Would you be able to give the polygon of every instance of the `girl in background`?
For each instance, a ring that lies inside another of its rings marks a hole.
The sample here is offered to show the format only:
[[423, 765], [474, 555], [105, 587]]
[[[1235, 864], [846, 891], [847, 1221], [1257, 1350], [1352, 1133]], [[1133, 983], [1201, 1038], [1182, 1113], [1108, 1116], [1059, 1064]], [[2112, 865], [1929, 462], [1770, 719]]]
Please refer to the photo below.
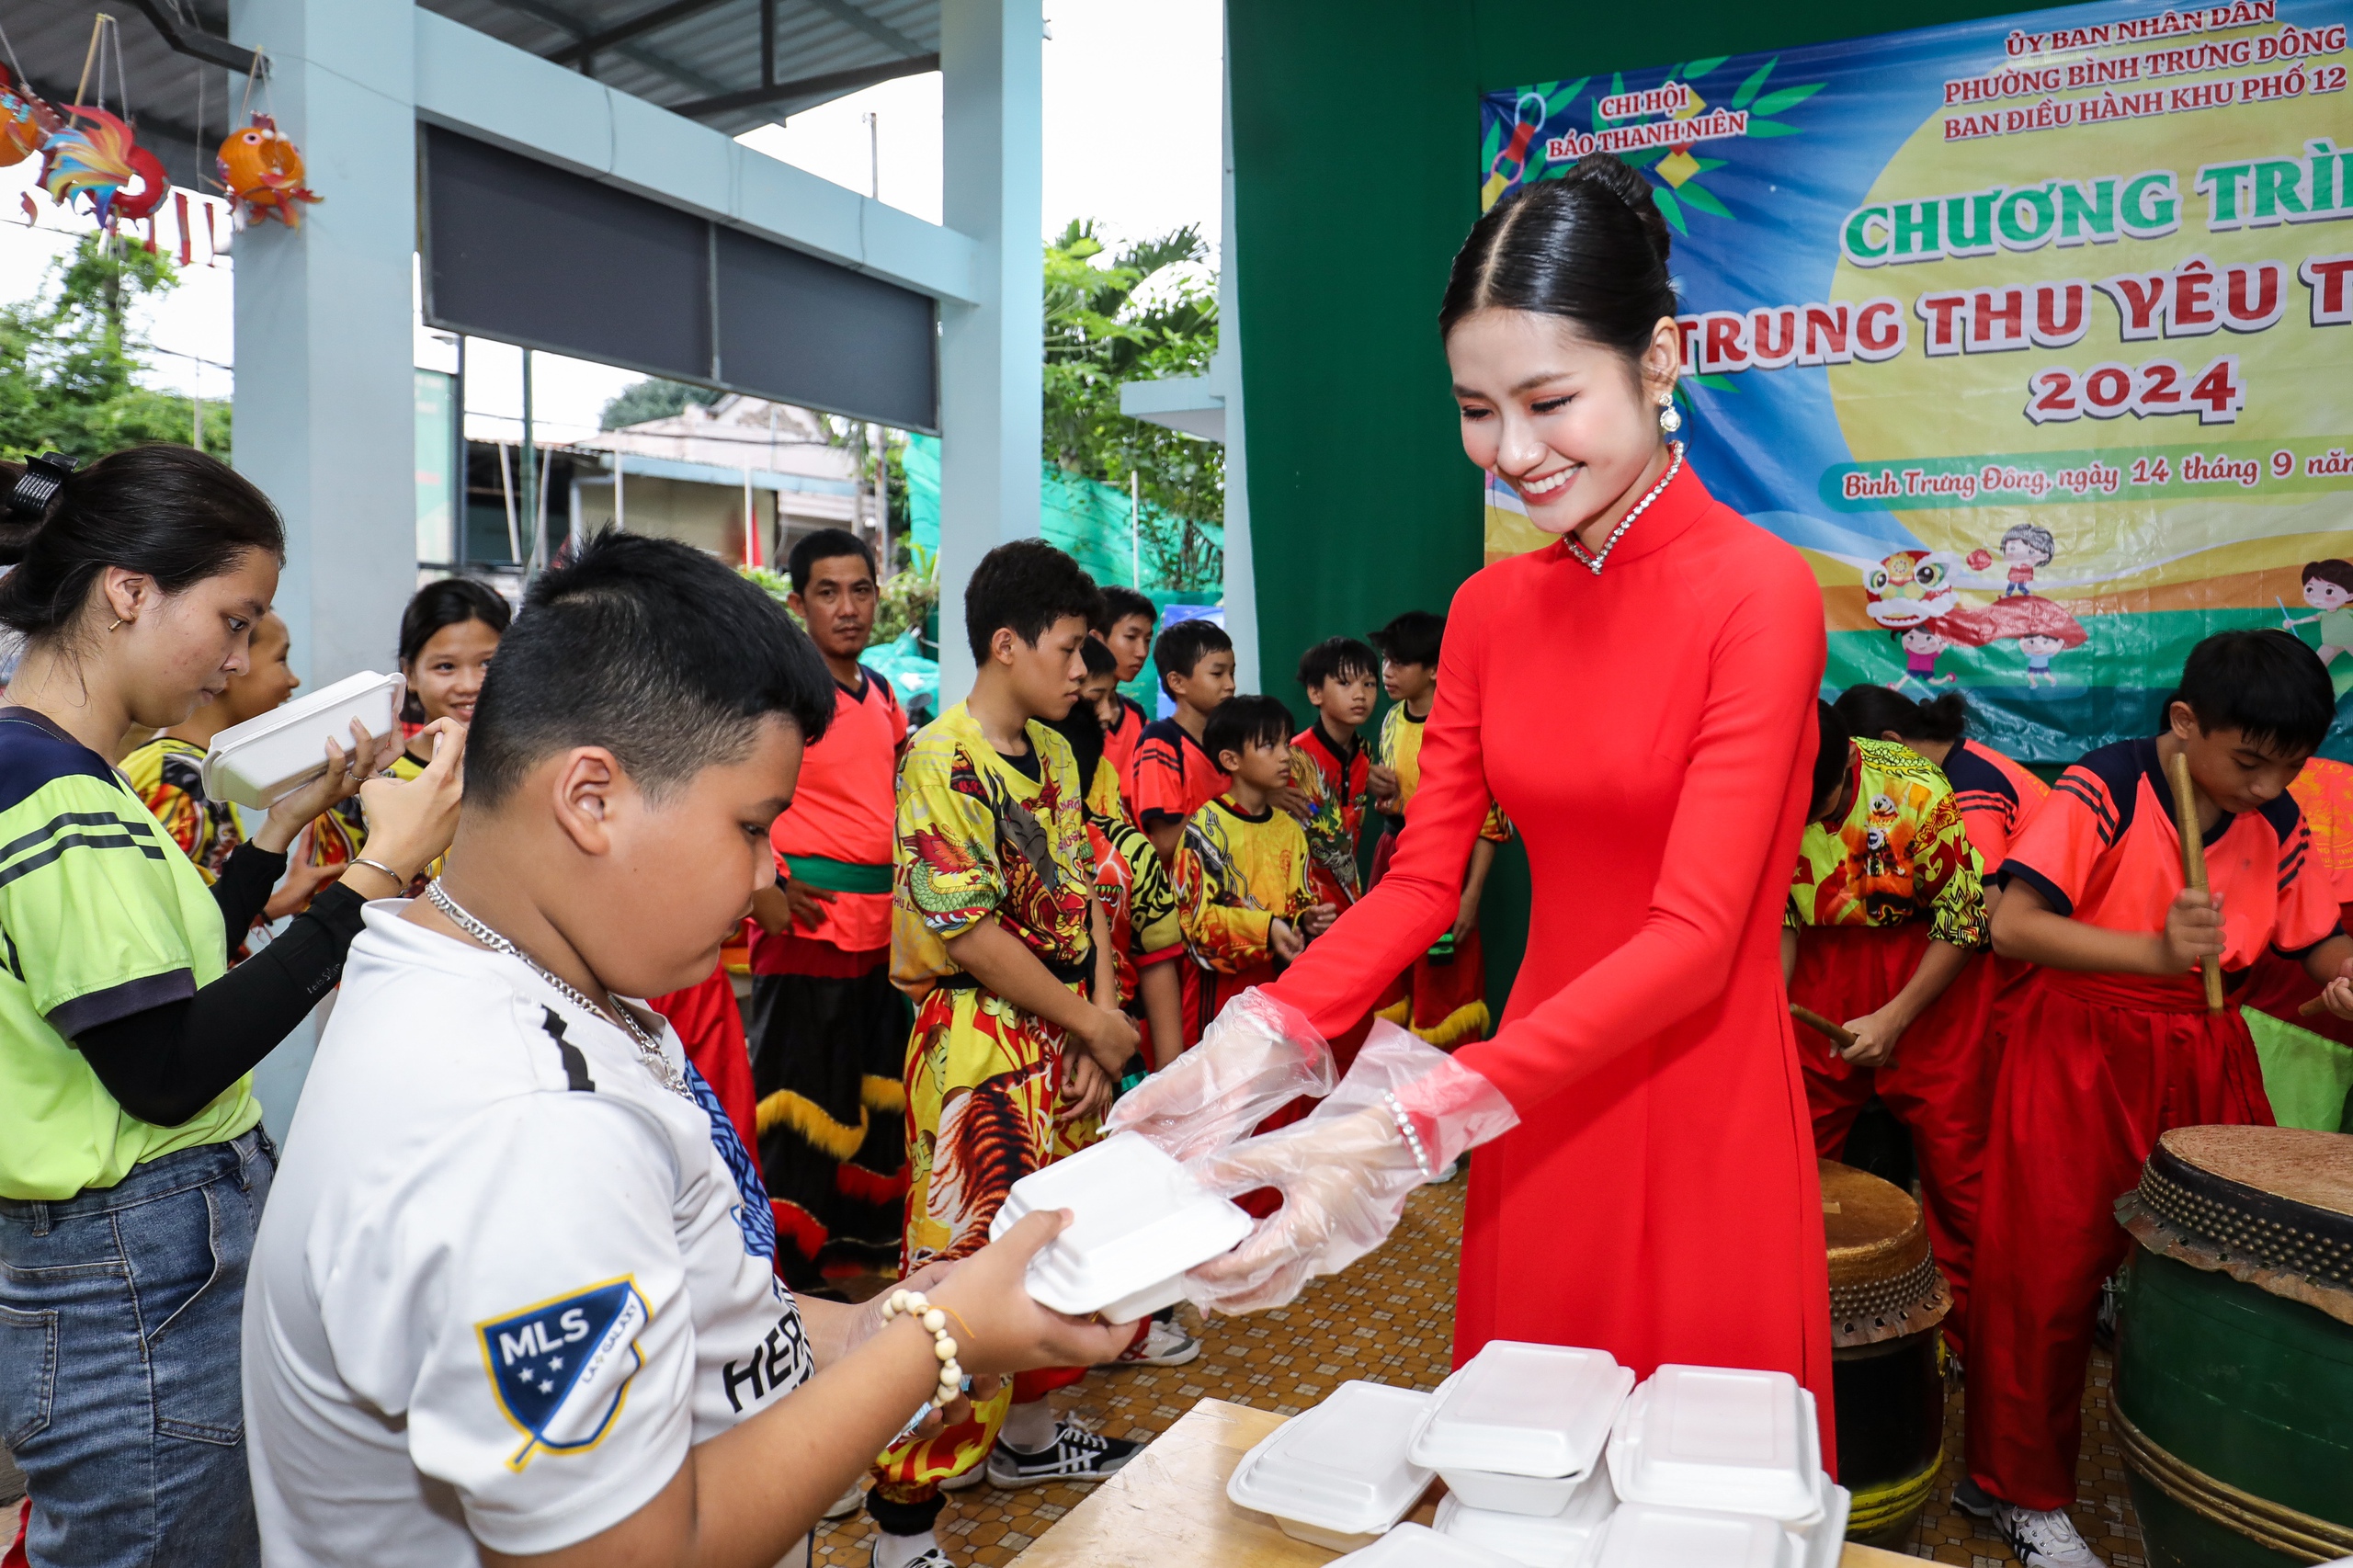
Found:
[[[394, 756], [389, 771], [399, 779], [415, 779], [431, 764], [433, 739], [425, 730], [446, 720], [461, 726], [471, 723], [491, 659], [511, 621], [511, 608], [498, 593], [471, 579], [449, 578], [426, 585], [413, 597], [403, 615], [399, 645], [400, 667], [408, 690], [401, 718], [404, 728], [415, 727], [404, 750]], [[359, 801], [352, 800], [321, 821], [313, 840], [313, 859], [322, 867], [346, 866], [364, 854], [369, 829]], [[440, 869], [438, 861], [419, 873], [412, 896]]]

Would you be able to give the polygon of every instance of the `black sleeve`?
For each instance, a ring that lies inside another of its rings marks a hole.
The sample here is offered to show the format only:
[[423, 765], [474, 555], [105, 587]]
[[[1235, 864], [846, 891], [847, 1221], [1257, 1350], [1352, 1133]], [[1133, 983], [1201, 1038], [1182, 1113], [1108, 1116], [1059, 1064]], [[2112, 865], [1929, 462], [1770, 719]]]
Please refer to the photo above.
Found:
[[287, 867], [287, 854], [267, 852], [248, 842], [240, 845], [228, 858], [211, 889], [223, 921], [229, 953], [234, 953], [265, 907], [271, 893]]
[[[268, 946], [191, 996], [87, 1028], [74, 1040], [97, 1077], [123, 1108], [138, 1119], [161, 1126], [176, 1126], [191, 1119], [284, 1040], [338, 980], [348, 948], [361, 929], [361, 896], [339, 883], [328, 886]], [[233, 855], [222, 880], [237, 863]]]

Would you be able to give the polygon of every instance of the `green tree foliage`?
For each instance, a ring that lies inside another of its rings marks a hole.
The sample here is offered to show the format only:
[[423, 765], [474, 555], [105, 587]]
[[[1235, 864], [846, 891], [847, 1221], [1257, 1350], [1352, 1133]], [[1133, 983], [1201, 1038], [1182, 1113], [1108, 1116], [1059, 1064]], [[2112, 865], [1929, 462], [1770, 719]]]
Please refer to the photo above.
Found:
[[1162, 426], [1120, 415], [1118, 386], [1124, 381], [1202, 373], [1217, 346], [1218, 319], [1214, 289], [1204, 268], [1209, 250], [1198, 229], [1190, 225], [1108, 256], [1090, 220], [1074, 220], [1044, 248], [1044, 457], [1066, 471], [1124, 488], [1138, 475], [1141, 499], [1167, 516], [1156, 524], [1147, 516], [1142, 543], [1159, 580], [1182, 590], [1212, 586], [1222, 577], [1222, 549], [1217, 541], [1223, 513], [1223, 448]]
[[[155, 441], [188, 444], [195, 434], [192, 400], [137, 384], [150, 346], [125, 325], [131, 308], [177, 285], [177, 271], [166, 256], [134, 244], [92, 233], [52, 267], [55, 289], [0, 309], [0, 449], [18, 455], [54, 449], [86, 461], [124, 447]], [[205, 400], [204, 449], [225, 457], [230, 449], [231, 421], [228, 403]]]
[[678, 415], [688, 403], [709, 405], [722, 395], [717, 392], [667, 380], [648, 378], [628, 385], [604, 405], [600, 415], [600, 429], [610, 430]]

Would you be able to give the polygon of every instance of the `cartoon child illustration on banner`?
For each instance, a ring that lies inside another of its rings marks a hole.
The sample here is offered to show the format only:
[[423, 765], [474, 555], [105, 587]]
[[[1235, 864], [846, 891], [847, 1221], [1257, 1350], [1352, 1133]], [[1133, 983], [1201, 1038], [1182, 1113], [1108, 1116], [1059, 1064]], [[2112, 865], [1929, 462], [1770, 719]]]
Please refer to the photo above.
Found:
[[2303, 599], [2316, 613], [2304, 616], [2290, 615], [2281, 604], [2282, 628], [2292, 631], [2300, 624], [2318, 622], [2318, 655], [2329, 671], [2336, 695], [2341, 699], [2353, 684], [2353, 656], [2339, 660], [2339, 654], [2353, 655], [2353, 561], [2338, 559], [2309, 562], [2302, 568]]

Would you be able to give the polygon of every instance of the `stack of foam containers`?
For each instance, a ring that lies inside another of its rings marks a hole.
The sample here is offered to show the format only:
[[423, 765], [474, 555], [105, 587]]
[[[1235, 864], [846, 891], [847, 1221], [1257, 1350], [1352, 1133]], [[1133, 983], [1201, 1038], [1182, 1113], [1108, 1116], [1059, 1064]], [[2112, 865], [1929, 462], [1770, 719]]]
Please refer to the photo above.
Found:
[[1360, 1381], [1345, 1382], [1319, 1404], [1286, 1423], [1246, 1453], [1229, 1478], [1226, 1495], [1241, 1507], [1270, 1515], [1285, 1534], [1336, 1551], [1351, 1551], [1370, 1545], [1394, 1528], [1427, 1488], [1433, 1472], [1408, 1459], [1409, 1442], [1433, 1395]]
[[1851, 1498], [1823, 1473], [1814, 1397], [1786, 1373], [1664, 1364], [1620, 1410], [1607, 1447], [1608, 1472], [1620, 1504], [1589, 1543], [1585, 1562], [1591, 1568], [1835, 1568], [1841, 1550]]
[[1337, 1560], [1330, 1568], [1511, 1568], [1515, 1560], [1463, 1541], [1421, 1525], [1408, 1522], [1399, 1524], [1370, 1545]]
[[1574, 1568], [1616, 1501], [1600, 1462], [1615, 1418], [1635, 1379], [1605, 1350], [1494, 1340], [1440, 1386], [1415, 1436], [1409, 1457], [1440, 1474], [1449, 1489], [1437, 1517], [1437, 1528], [1448, 1538], [1492, 1551], [1526, 1568]]

